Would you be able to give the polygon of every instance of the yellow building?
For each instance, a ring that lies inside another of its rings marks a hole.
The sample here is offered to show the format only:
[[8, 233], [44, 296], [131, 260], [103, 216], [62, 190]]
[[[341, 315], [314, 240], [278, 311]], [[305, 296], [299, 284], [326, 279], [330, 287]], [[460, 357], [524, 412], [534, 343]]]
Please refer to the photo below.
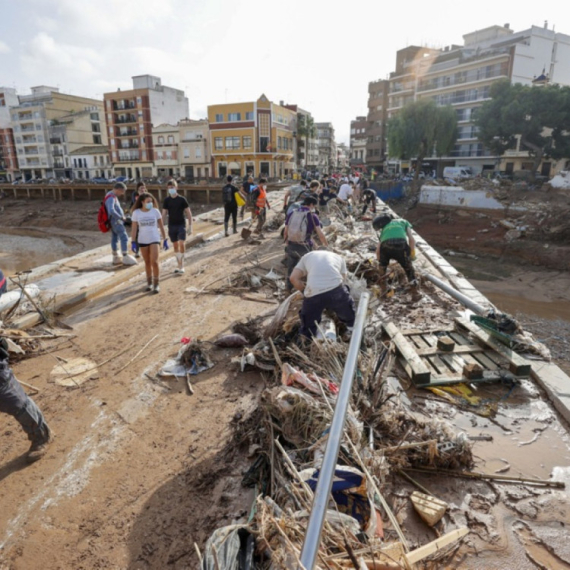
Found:
[[295, 135], [293, 131], [295, 112], [285, 107], [272, 103], [263, 95], [255, 102], [213, 105], [208, 107], [208, 113], [212, 169], [215, 176], [223, 177], [229, 174], [240, 176], [251, 174], [256, 177], [263, 175], [274, 178], [284, 178], [292, 176], [295, 166]]

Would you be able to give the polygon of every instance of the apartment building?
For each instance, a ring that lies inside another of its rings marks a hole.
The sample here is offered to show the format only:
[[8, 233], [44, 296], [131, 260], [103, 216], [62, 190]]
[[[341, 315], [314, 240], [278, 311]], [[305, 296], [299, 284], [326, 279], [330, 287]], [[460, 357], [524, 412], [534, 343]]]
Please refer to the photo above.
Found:
[[153, 175], [163, 178], [166, 177], [179, 177], [180, 173], [179, 156], [179, 129], [178, 125], [161, 124], [152, 128], [152, 138], [155, 158]]
[[[103, 114], [103, 104], [98, 100], [61, 93], [57, 87], [39, 86], [31, 89], [31, 94], [18, 96], [19, 104], [10, 108], [11, 121], [20, 171], [24, 178], [51, 178], [64, 173], [66, 166], [61, 160], [74, 148], [97, 141], [103, 144], [100, 133], [93, 130], [93, 122], [100, 126], [100, 121], [91, 121], [90, 113]], [[76, 122], [72, 117], [78, 115], [86, 117], [83, 121]], [[71, 125], [69, 132], [72, 138], [72, 144], [67, 139], [67, 127]], [[63, 125], [66, 129], [54, 131], [50, 128]], [[55, 132], [62, 136], [50, 136]], [[57, 142], [51, 143], [54, 138]]]
[[388, 101], [389, 83], [386, 79], [369, 82], [368, 89], [368, 103], [366, 149], [365, 160], [366, 166], [369, 171], [383, 172], [384, 164], [386, 157], [386, 132]]
[[[468, 166], [474, 174], [498, 168], [500, 158], [495, 156], [478, 141], [474, 119], [478, 108], [488, 99], [491, 84], [498, 79], [507, 78], [513, 83], [532, 85], [534, 80], [546, 71], [551, 82], [570, 86], [570, 36], [548, 29], [546, 22], [544, 27], [535, 26], [520, 32], [514, 32], [508, 24], [490, 27], [463, 35], [464, 44], [449, 46], [439, 50], [413, 45], [397, 52], [395, 71], [389, 75], [388, 119], [409, 102], [423, 98], [431, 98], [439, 105], [451, 105], [457, 113], [458, 125], [458, 141], [448, 157], [428, 157], [424, 166], [427, 170], [449, 166]], [[400, 167], [412, 166], [404, 163]]]
[[204, 178], [206, 179], [210, 177], [211, 169], [211, 161], [209, 142], [209, 124], [207, 119], [197, 120], [186, 119], [179, 122], [179, 153], [180, 175], [188, 181]]
[[72, 172], [70, 178], [77, 179], [110, 178], [112, 177], [112, 167], [109, 156], [108, 147], [100, 145], [94, 145], [81, 147], [70, 152], [70, 164]]
[[[155, 150], [153, 136], [153, 125], [177, 125], [179, 121], [189, 116], [189, 107], [188, 100], [183, 91], [162, 85], [160, 77], [148, 75], [132, 76], [133, 90], [119, 91], [104, 94], [105, 109], [110, 151], [110, 157], [115, 175], [139, 178], [154, 176]], [[171, 168], [167, 164], [161, 163], [164, 168]], [[165, 149], [161, 148], [161, 158]]]
[[228, 174], [243, 176], [247, 174], [283, 178], [291, 176], [295, 170], [294, 111], [270, 101], [264, 94], [257, 101], [214, 105], [208, 107], [209, 132], [213, 171], [218, 178]]
[[332, 173], [335, 169], [337, 165], [337, 151], [335, 139], [335, 132], [332, 123], [328, 122], [321, 123], [316, 123], [318, 142], [319, 153], [318, 170], [322, 173]]
[[296, 147], [295, 149], [296, 165], [298, 170], [315, 170], [317, 167], [319, 154], [318, 151], [318, 144], [317, 131], [314, 120], [310, 112], [300, 108], [295, 104], [282, 105], [285, 107], [296, 113], [293, 127]]
[[0, 179], [4, 179], [11, 182], [19, 176], [19, 169], [13, 131], [11, 124], [10, 107], [19, 105], [19, 101], [15, 89], [10, 88], [0, 87]]
[[345, 170], [349, 168], [350, 164], [350, 148], [344, 143], [339, 143], [337, 146], [337, 156], [336, 163], [335, 167], [341, 170]]
[[349, 160], [350, 167], [361, 169], [365, 167], [366, 159], [366, 149], [368, 134], [368, 130], [369, 124], [366, 116], [360, 116], [352, 120], [350, 126], [350, 137]]

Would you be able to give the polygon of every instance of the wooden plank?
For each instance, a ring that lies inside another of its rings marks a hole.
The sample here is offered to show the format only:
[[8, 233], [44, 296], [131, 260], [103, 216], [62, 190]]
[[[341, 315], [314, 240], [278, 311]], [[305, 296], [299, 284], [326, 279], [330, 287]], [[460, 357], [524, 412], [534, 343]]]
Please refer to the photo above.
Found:
[[443, 328], [420, 330], [422, 329], [406, 329], [401, 331], [405, 336], [412, 335], [424, 334], [441, 333], [439, 332], [448, 333], [455, 332], [455, 328], [447, 328], [443, 327]]
[[425, 545], [406, 554], [405, 557], [408, 563], [412, 565], [429, 556], [462, 538], [469, 533], [469, 529], [466, 527], [454, 530], [435, 540]]
[[456, 331], [449, 333], [449, 336], [454, 340], [455, 340], [458, 345], [468, 345], [472, 344], [470, 340], [460, 333]]
[[421, 356], [436, 354], [460, 354], [478, 352], [484, 352], [484, 348], [478, 345], [456, 345], [452, 352], [445, 353], [441, 351], [435, 346], [429, 348], [419, 349], [418, 348], [416, 352]]
[[509, 370], [518, 376], [528, 376], [531, 372], [531, 365], [529, 361], [519, 355], [515, 352], [504, 345], [485, 331], [472, 322], [459, 318], [454, 319], [461, 326], [467, 329], [477, 338], [506, 358], [509, 363]]
[[419, 350], [425, 349], [429, 349], [430, 345], [423, 339], [421, 335], [412, 335], [408, 337], [408, 338], [415, 347]]
[[446, 376], [453, 375], [454, 371], [450, 369], [446, 363], [437, 355], [434, 355], [429, 357], [430, 360], [433, 364], [439, 371], [439, 376]]
[[406, 361], [405, 370], [414, 383], [421, 382], [429, 382], [431, 375], [430, 371], [411, 345], [408, 340], [393, 323], [387, 323], [382, 326], [388, 335], [389, 335], [397, 349]]
[[502, 380], [505, 374], [500, 374], [496, 371], [483, 371], [483, 377], [478, 379], [467, 379], [461, 374], [458, 375], [438, 376], [433, 375], [429, 383], [419, 383], [414, 386], [417, 388], [423, 388], [443, 386], [465, 383], [473, 384], [491, 382], [496, 382]]
[[482, 351], [478, 353], [472, 353], [472, 356], [476, 363], [482, 365], [484, 369], [489, 370], [496, 370], [498, 367], [495, 362], [489, 359]]
[[461, 374], [464, 366], [457, 361], [453, 359], [453, 355], [450, 353], [447, 354], [440, 354], [439, 357], [442, 361], [444, 361], [453, 372], [453, 373], [457, 373]]

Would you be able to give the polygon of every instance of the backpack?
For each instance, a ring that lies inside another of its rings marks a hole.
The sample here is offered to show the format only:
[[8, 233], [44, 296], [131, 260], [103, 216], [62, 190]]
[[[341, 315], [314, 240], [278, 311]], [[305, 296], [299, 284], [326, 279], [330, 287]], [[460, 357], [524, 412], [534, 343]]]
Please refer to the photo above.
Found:
[[110, 220], [106, 208], [105, 204], [108, 198], [115, 197], [111, 195], [107, 195], [101, 203], [98, 213], [98, 217], [97, 219], [99, 228], [102, 233], [106, 233], [110, 230], [111, 226]]
[[230, 204], [233, 202], [234, 198], [234, 187], [230, 184], [225, 185], [222, 190], [222, 194], [223, 204], [225, 205]]
[[307, 239], [308, 216], [312, 213], [306, 211], [296, 210], [292, 212], [288, 225], [288, 233], [287, 237], [288, 241], [299, 243], [304, 243]]

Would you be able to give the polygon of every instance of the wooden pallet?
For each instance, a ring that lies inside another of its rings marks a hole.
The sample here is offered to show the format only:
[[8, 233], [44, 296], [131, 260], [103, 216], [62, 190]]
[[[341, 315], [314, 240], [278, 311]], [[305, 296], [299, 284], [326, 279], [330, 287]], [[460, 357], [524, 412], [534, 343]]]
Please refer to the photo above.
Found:
[[[385, 324], [384, 329], [394, 343], [400, 356], [400, 361], [407, 374], [417, 387], [437, 386], [467, 382], [471, 383], [496, 381], [505, 378], [511, 379], [529, 377], [531, 368], [529, 362], [494, 339], [490, 334], [465, 319], [456, 319], [456, 329], [440, 329], [424, 331], [416, 330], [400, 330], [392, 323]], [[464, 374], [464, 367], [470, 364], [482, 367], [481, 378], [467, 378]], [[456, 343], [451, 352], [444, 351], [438, 348], [438, 338], [444, 336], [451, 338]], [[468, 337], [471, 332], [475, 340]]]

